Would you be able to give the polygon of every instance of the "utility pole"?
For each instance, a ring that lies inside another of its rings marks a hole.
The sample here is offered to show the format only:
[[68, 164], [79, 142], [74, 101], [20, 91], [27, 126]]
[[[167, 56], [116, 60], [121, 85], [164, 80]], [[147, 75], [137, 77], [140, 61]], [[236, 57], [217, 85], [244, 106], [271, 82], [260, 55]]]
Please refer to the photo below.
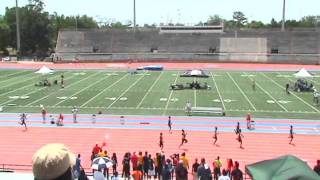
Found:
[[16, 0], [16, 28], [17, 48], [16, 46], [17, 50], [16, 55], [17, 56], [17, 60], [19, 59], [20, 51], [20, 30], [19, 15], [18, 4], [18, 0]]
[[133, 14], [134, 12], [133, 16], [134, 20], [133, 18], [133, 29], [135, 33], [136, 29], [136, 0], [134, 0]]
[[283, 11], [282, 24], [281, 31], [284, 32], [285, 30], [285, 14], [286, 4], [286, 0], [283, 0]]

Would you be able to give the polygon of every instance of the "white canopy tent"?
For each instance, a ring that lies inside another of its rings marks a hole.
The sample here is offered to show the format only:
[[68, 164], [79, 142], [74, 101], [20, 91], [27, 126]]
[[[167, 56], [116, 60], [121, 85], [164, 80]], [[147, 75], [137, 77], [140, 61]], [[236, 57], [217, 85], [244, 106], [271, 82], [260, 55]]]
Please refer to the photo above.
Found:
[[192, 70], [190, 74], [191, 76], [195, 76], [202, 75], [202, 72], [199, 70]]
[[54, 72], [54, 71], [45, 66], [42, 66], [39, 70], [34, 73], [45, 75], [46, 74], [53, 74]]
[[304, 68], [303, 67], [300, 71], [294, 74], [293, 75], [297, 78], [309, 78], [314, 77]]

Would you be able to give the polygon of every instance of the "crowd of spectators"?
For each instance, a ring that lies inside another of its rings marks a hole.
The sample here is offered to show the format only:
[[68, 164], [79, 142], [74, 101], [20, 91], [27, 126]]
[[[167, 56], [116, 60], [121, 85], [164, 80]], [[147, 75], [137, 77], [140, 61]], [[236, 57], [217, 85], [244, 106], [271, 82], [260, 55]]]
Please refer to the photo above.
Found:
[[[236, 160], [234, 165], [232, 159], [227, 159], [227, 165], [225, 169], [222, 169], [222, 162], [219, 156], [216, 158], [212, 164], [213, 170], [210, 169], [210, 164], [206, 163], [205, 158], [202, 158], [200, 164], [196, 158], [194, 164], [190, 168], [189, 160], [185, 152], [178, 154], [174, 154], [168, 157], [162, 153], [157, 153], [153, 156], [147, 152], [129, 152], [125, 153], [120, 165], [118, 161], [116, 153], [114, 152], [110, 158], [107, 152], [108, 151], [102, 149], [97, 143], [92, 150], [91, 160], [98, 157], [108, 157], [113, 161], [112, 172], [113, 175], [111, 179], [116, 175], [118, 175], [117, 169], [122, 169], [121, 178], [130, 179], [131, 177], [135, 180], [147, 179], [172, 180], [170, 179], [184, 180], [188, 179], [189, 174], [191, 174], [194, 180], [212, 180], [210, 179], [219, 180], [243, 180], [243, 172], [239, 168], [239, 164]], [[99, 177], [95, 175], [96, 173], [94, 172], [94, 178], [97, 179], [102, 175], [108, 179], [110, 178], [109, 172], [109, 168], [105, 168], [99, 173]]]
[[[100, 168], [93, 171], [93, 178], [96, 180], [102, 180], [109, 179], [113, 180], [126, 179], [132, 179], [136, 180], [149, 179], [170, 180], [175, 178], [177, 180], [187, 180], [192, 174], [193, 180], [244, 180], [244, 173], [239, 168], [239, 162], [227, 158], [226, 166], [224, 166], [219, 156], [212, 162], [212, 171], [209, 164], [205, 158], [201, 158], [200, 164], [196, 158], [189, 171], [189, 160], [186, 153], [176, 154], [167, 157], [162, 153], [156, 153], [154, 157], [149, 153], [145, 151], [144, 155], [142, 152], [134, 153], [126, 152], [120, 164], [119, 165], [116, 153], [113, 153], [110, 158], [107, 151], [97, 145], [93, 148], [91, 158], [92, 160], [98, 157], [108, 157], [113, 161], [112, 167], [102, 169]], [[76, 179], [81, 180], [88, 180], [84, 170], [81, 165], [81, 155], [79, 154], [76, 156], [70, 152], [68, 148], [62, 144], [49, 144], [40, 148], [34, 155], [32, 160], [33, 168], [34, 180], [72, 180]], [[314, 171], [320, 176], [320, 159], [314, 167]], [[117, 169], [121, 169], [122, 166], [122, 173], [120, 176]], [[109, 168], [112, 168], [112, 177], [109, 173]]]

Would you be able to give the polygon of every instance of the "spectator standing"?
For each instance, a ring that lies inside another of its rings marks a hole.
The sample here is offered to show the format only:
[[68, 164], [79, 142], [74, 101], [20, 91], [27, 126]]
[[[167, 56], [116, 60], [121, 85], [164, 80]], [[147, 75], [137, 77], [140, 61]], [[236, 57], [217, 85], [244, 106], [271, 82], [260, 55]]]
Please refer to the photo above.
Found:
[[151, 156], [151, 154], [149, 154], [148, 159], [148, 174], [147, 179], [153, 177], [151, 176], [155, 176], [155, 170], [154, 161]]
[[183, 165], [188, 171], [189, 167], [189, 161], [187, 157], [186, 158], [186, 154], [184, 151], [181, 155], [180, 160], [184, 161], [183, 162]]
[[46, 116], [47, 112], [45, 108], [43, 106], [41, 111], [43, 123], [44, 125], [46, 122]]
[[96, 122], [96, 115], [94, 114], [92, 114], [92, 123], [95, 124]]
[[101, 169], [99, 168], [98, 170], [93, 173], [93, 176], [94, 180], [105, 180], [105, 178], [103, 174]]
[[138, 157], [134, 151], [131, 157], [132, 168], [135, 169], [138, 167]]
[[230, 178], [231, 176], [231, 172], [233, 169], [233, 160], [231, 159], [227, 159], [227, 173]]
[[76, 178], [77, 176], [77, 179], [80, 175], [81, 169], [81, 160], [80, 155], [79, 153], [76, 159], [74, 169], [74, 174]]
[[113, 167], [112, 165], [113, 171], [112, 173], [115, 174], [117, 172], [117, 168], [118, 164], [116, 153], [113, 153], [111, 160], [113, 161]]
[[243, 173], [239, 168], [239, 164], [236, 160], [235, 162], [234, 169], [231, 173], [231, 179], [234, 180], [243, 180]]
[[213, 164], [214, 170], [214, 179], [217, 180], [218, 180], [218, 178], [221, 174], [221, 170], [222, 164], [220, 160], [220, 158], [218, 155], [217, 157]]
[[168, 163], [165, 163], [164, 168], [162, 170], [162, 180], [171, 180], [171, 170]]
[[199, 180], [212, 180], [212, 176], [210, 168], [208, 164], [207, 165], [204, 158], [202, 158], [201, 161], [201, 163], [198, 168], [197, 173]]
[[96, 144], [93, 148], [92, 152], [96, 155], [101, 151], [102, 151], [101, 146], [100, 148], [98, 144]]
[[224, 168], [222, 171], [222, 175], [217, 179], [220, 180], [230, 180], [230, 178], [231, 177], [227, 176], [227, 172]]
[[317, 160], [317, 164], [315, 165], [313, 170], [320, 176], [320, 160]]
[[56, 126], [63, 126], [64, 116], [63, 117], [62, 113], [60, 113], [56, 124], [58, 125]]
[[79, 110], [78, 109], [75, 105], [72, 110], [73, 118], [73, 122], [76, 123], [77, 123], [77, 114]]
[[193, 180], [198, 180], [198, 178], [197, 171], [200, 164], [199, 165], [198, 160], [196, 157], [194, 164], [193, 163], [192, 168]]
[[138, 166], [137, 165], [139, 172], [140, 170], [142, 174], [143, 172], [143, 156], [141, 150], [138, 155], [138, 160], [137, 164]]
[[144, 156], [143, 159], [143, 177], [146, 178], [144, 177], [148, 176], [148, 152], [146, 151]]
[[134, 180], [142, 180], [143, 175], [141, 171], [139, 170], [137, 169], [139, 168], [134, 168], [132, 174]]
[[188, 178], [188, 172], [186, 168], [184, 167], [183, 162], [184, 161], [180, 160], [178, 165], [177, 166], [175, 171], [176, 175], [176, 180], [187, 180]]
[[122, 177], [124, 176], [124, 179], [128, 178], [129, 180], [130, 178], [130, 153], [126, 153], [124, 156], [124, 158], [122, 162], [123, 166], [123, 170]]

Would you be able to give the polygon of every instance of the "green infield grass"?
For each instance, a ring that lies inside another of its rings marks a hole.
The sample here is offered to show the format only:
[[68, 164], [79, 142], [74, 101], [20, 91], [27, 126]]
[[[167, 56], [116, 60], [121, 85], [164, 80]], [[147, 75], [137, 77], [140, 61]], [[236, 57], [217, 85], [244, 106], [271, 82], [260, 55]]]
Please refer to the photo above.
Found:
[[[105, 114], [126, 115], [186, 115], [185, 110], [186, 101], [191, 101], [192, 106], [203, 107], [220, 107], [224, 108], [227, 116], [244, 116], [250, 112], [256, 117], [285, 118], [316, 119], [320, 118], [320, 107], [315, 105], [313, 101], [313, 93], [303, 93], [293, 92], [288, 95], [285, 91], [285, 84], [289, 82], [292, 86], [296, 80], [292, 75], [295, 72], [266, 72], [218, 71], [211, 70], [209, 73], [210, 78], [195, 78], [179, 77], [183, 71], [167, 71], [157, 72], [147, 71], [136, 74], [131, 74], [124, 71], [89, 70], [87, 71], [58, 71], [51, 75], [40, 75], [28, 70], [0, 70], [0, 106], [4, 112], [12, 112], [19, 113], [23, 112], [32, 113], [40, 113], [41, 105], [45, 107], [50, 113], [71, 113], [72, 106], [77, 106], [82, 114], [95, 114], [100, 111]], [[212, 89], [200, 90], [189, 89], [183, 90], [171, 90], [169, 85], [190, 83], [193, 81], [197, 81], [203, 84], [207, 83]], [[36, 83], [47, 78], [52, 84], [55, 79], [60, 83], [60, 74], [64, 74], [65, 87], [61, 89], [60, 85], [53, 85], [50, 87], [35, 86]], [[320, 91], [320, 76], [316, 76], [308, 80], [312, 84]], [[255, 80], [255, 91], [251, 86]], [[208, 114], [201, 114], [207, 117]]]

